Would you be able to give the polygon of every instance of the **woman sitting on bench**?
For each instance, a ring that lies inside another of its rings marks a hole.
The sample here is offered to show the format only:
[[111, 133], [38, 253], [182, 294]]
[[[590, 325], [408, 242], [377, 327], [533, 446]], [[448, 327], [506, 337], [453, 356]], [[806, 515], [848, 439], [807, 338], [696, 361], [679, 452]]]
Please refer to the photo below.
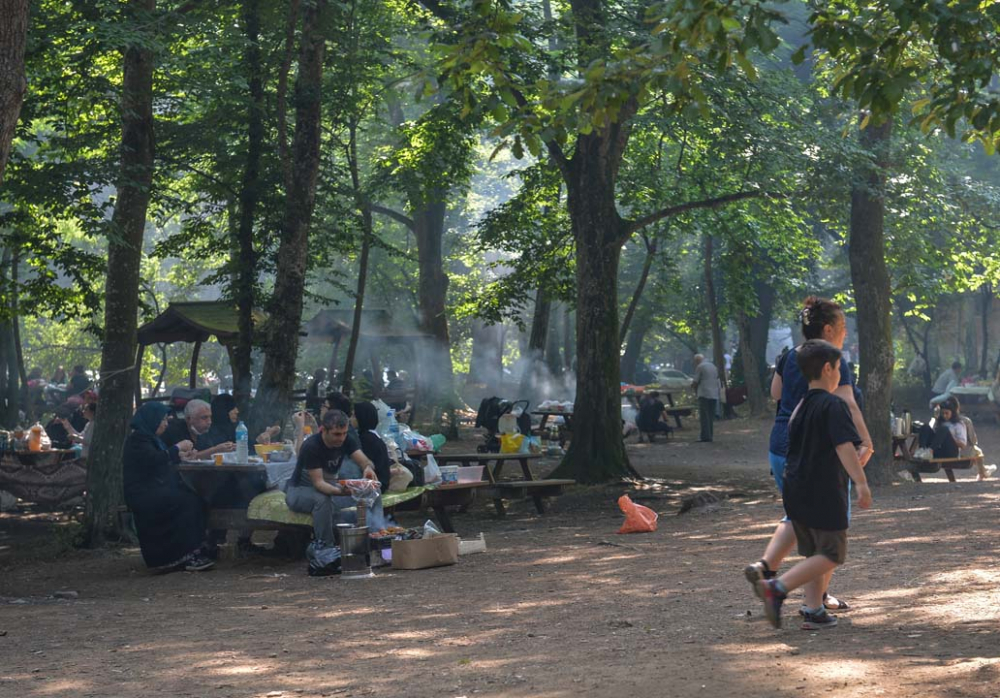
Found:
[[959, 401], [956, 397], [950, 396], [940, 404], [938, 417], [932, 421], [932, 425], [923, 427], [920, 436], [920, 445], [931, 448], [935, 459], [942, 458], [969, 458], [977, 470], [979, 481], [988, 478], [991, 473], [983, 463], [983, 453], [977, 444], [977, 440], [972, 420], [961, 414]]

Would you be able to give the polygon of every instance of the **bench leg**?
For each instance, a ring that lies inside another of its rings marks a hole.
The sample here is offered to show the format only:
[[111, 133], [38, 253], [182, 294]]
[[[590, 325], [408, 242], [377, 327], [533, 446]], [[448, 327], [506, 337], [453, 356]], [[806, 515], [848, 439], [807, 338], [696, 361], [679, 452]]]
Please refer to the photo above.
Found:
[[675, 414], [674, 417], [676, 424], [678, 430], [683, 429], [681, 418], [680, 416]]
[[920, 474], [916, 469], [909, 470], [909, 471], [914, 481], [918, 483], [922, 482]]
[[455, 531], [452, 523], [445, 506], [437, 505], [432, 507], [438, 522], [441, 526], [442, 531], [446, 533], [454, 533]]
[[503, 504], [502, 498], [498, 497], [493, 500], [495, 506], [496, 512], [498, 517], [504, 517], [506, 513], [505, 508]]
[[945, 471], [949, 482], [953, 482], [953, 483], [957, 481], [953, 470], [946, 467]]
[[537, 512], [541, 515], [545, 515], [545, 508], [544, 499], [538, 495], [533, 498]]

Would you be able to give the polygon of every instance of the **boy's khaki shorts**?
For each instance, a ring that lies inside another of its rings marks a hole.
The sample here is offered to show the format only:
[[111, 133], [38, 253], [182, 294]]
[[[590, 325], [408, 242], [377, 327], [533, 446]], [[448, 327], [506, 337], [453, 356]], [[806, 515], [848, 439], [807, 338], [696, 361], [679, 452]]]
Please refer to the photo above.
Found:
[[811, 557], [815, 555], [823, 555], [836, 564], [843, 564], [846, 559], [847, 545], [847, 530], [833, 531], [810, 528], [798, 522], [793, 520], [792, 524], [798, 543], [798, 553], [805, 557]]

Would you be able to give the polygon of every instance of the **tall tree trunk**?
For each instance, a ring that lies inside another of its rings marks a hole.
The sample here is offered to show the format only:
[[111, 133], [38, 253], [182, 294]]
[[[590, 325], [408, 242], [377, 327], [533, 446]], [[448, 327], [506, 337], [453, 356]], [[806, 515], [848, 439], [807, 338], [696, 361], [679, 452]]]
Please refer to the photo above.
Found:
[[16, 364], [16, 372], [21, 385], [25, 387], [25, 393], [28, 397], [23, 406], [27, 422], [32, 423], [36, 419], [34, 403], [27, 389], [28, 382], [20, 330], [19, 279], [19, 271], [20, 251], [15, 249], [13, 255], [11, 269], [12, 288], [11, 293], [11, 299], [12, 315], [11, 319], [13, 348]]
[[355, 203], [361, 219], [362, 237], [352, 328], [343, 375], [343, 392], [350, 396], [352, 392], [353, 372], [358, 343], [360, 339], [362, 327], [363, 309], [372, 235], [372, 212], [370, 204], [362, 190], [359, 171], [356, 139], [357, 133], [357, 125], [352, 123], [349, 130], [348, 159]]
[[573, 321], [573, 311], [571, 307], [567, 305], [563, 317], [563, 346], [565, 371], [574, 370], [575, 354], [575, 324]]
[[989, 318], [993, 303], [993, 290], [991, 282], [985, 282], [980, 290], [980, 294], [982, 306], [981, 321], [981, 356], [979, 372], [981, 378], [987, 378], [989, 375], [988, 365], [989, 361]]
[[0, 62], [0, 183], [2, 183], [27, 85], [25, 74], [25, 53], [29, 14], [29, 0], [0, 0]]
[[[577, 389], [575, 403], [580, 408], [574, 413], [572, 441], [563, 460], [553, 473], [553, 477], [569, 477], [584, 483], [602, 482], [637, 474], [629, 463], [622, 438], [619, 369], [618, 274], [621, 248], [627, 234], [615, 202], [615, 177], [627, 136], [616, 124], [599, 132], [578, 136], [574, 156], [564, 167], [564, 178], [567, 184], [568, 206], [576, 248], [577, 314]], [[591, 21], [581, 16], [580, 23]]]
[[523, 355], [523, 373], [521, 379], [519, 398], [538, 399], [539, 380], [544, 369], [544, 356], [550, 321], [552, 303], [545, 295], [543, 289], [539, 288], [536, 292], [531, 327], [526, 351]]
[[714, 239], [712, 235], [704, 235], [704, 276], [707, 307], [709, 311], [710, 329], [713, 347], [713, 355], [712, 359], [716, 366], [724, 389], [729, 382], [725, 373], [723, 340], [719, 314], [714, 275]]
[[470, 361], [470, 368], [466, 384], [480, 383], [485, 385], [485, 390], [488, 395], [495, 395], [499, 393], [502, 376], [503, 340], [503, 325], [485, 325], [482, 320], [474, 320], [472, 330], [472, 353]]
[[861, 370], [861, 381], [865, 405], [865, 421], [874, 444], [874, 455], [867, 468], [867, 476], [875, 483], [890, 482], [894, 475], [889, 419], [891, 398], [893, 355], [891, 328], [891, 286], [885, 258], [884, 227], [884, 168], [888, 161], [892, 124], [891, 120], [881, 125], [870, 125], [860, 131], [860, 145], [873, 156], [857, 174], [852, 188], [849, 256], [857, 317]]
[[320, 155], [321, 96], [322, 72], [325, 45], [322, 30], [322, 20], [326, 4], [325, 0], [317, 0], [304, 6], [298, 72], [295, 85], [296, 121], [292, 149], [293, 166], [290, 180], [292, 185], [286, 193], [282, 237], [279, 248], [274, 291], [271, 304], [264, 365], [255, 408], [255, 424], [265, 424], [283, 421], [284, 414], [290, 404], [296, 377], [296, 367], [307, 265], [308, 237], [314, 206]]
[[629, 327], [645, 288], [657, 248], [656, 242], [643, 235], [642, 237], [646, 250], [646, 254], [640, 276], [635, 291], [634, 291], [622, 322], [619, 334], [619, 343], [624, 344]]
[[254, 245], [254, 223], [261, 192], [260, 164], [263, 151], [264, 131], [264, 91], [260, 44], [260, 0], [246, 0], [243, 6], [243, 21], [247, 44], [244, 61], [249, 90], [247, 130], [248, 134], [247, 156], [240, 195], [239, 227], [237, 234], [237, 250], [232, 261], [237, 306], [239, 335], [232, 356], [234, 391], [241, 415], [248, 415], [252, 381], [253, 316], [257, 266]]
[[564, 371], [559, 332], [561, 315], [558, 305], [553, 305], [550, 315], [545, 350], [545, 362], [551, 376], [556, 377], [561, 376]]
[[[105, 293], [105, 312], [100, 375], [101, 409], [95, 421], [93, 437], [88, 460], [85, 536], [90, 546], [100, 545], [108, 534], [118, 535], [118, 508], [122, 501], [122, 451], [128, 423], [133, 411], [139, 286], [144, 232], [152, 182], [154, 155], [153, 89], [154, 55], [147, 42], [127, 47], [125, 53], [121, 103], [122, 133], [120, 170], [108, 249], [108, 270]], [[145, 23], [155, 8], [155, 0], [130, 0], [126, 10], [130, 23]]]
[[654, 307], [648, 302], [641, 305], [637, 311], [629, 329], [628, 341], [621, 360], [621, 380], [630, 383], [635, 383], [638, 365], [642, 355], [642, 349], [645, 337], [652, 326], [654, 315]]
[[766, 402], [760, 376], [758, 370], [760, 359], [754, 352], [750, 323], [750, 320], [742, 309], [738, 309], [736, 316], [739, 338], [739, 346], [750, 415], [756, 417], [764, 413]]
[[[14, 427], [19, 420], [17, 405], [18, 390], [15, 366], [15, 359], [13, 333], [13, 321], [16, 317], [16, 309], [11, 301], [12, 293], [1, 296], [4, 305], [0, 311], [0, 419], [6, 427]], [[9, 277], [13, 255], [11, 247], [4, 247], [0, 262], [0, 285], [14, 289], [15, 283]]]
[[764, 394], [769, 391], [769, 385], [765, 385], [768, 371], [768, 365], [766, 353], [769, 341], [769, 333], [774, 310], [775, 294], [774, 287], [765, 278], [767, 273], [755, 263], [753, 288], [758, 302], [758, 311], [756, 316], [749, 318], [749, 332], [751, 352], [758, 362], [757, 367], [758, 382]]
[[288, 87], [288, 78], [293, 61], [295, 50], [295, 28], [298, 23], [300, 6], [300, 0], [290, 0], [286, 17], [283, 58], [278, 73], [276, 93], [277, 110], [277, 130], [278, 154], [285, 191], [289, 192], [292, 188], [292, 156], [289, 149], [287, 121], [288, 103], [287, 97]]
[[446, 312], [446, 302], [449, 279], [443, 267], [443, 242], [446, 208], [445, 197], [447, 192], [438, 190], [430, 192], [411, 192], [410, 197], [414, 233], [418, 248], [418, 300], [421, 330], [432, 338], [421, 347], [423, 356], [417, 389], [417, 400], [423, 404], [441, 406], [451, 399], [454, 392], [449, 330]]

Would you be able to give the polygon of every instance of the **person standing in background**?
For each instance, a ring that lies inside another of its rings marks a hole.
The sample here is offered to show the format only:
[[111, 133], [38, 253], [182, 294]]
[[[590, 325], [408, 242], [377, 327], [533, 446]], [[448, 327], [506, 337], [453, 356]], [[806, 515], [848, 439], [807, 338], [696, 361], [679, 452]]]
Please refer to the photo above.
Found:
[[700, 425], [700, 442], [712, 442], [714, 438], [714, 417], [720, 395], [719, 373], [716, 366], [700, 354], [694, 355], [695, 372], [692, 386], [695, 391], [698, 401]]

